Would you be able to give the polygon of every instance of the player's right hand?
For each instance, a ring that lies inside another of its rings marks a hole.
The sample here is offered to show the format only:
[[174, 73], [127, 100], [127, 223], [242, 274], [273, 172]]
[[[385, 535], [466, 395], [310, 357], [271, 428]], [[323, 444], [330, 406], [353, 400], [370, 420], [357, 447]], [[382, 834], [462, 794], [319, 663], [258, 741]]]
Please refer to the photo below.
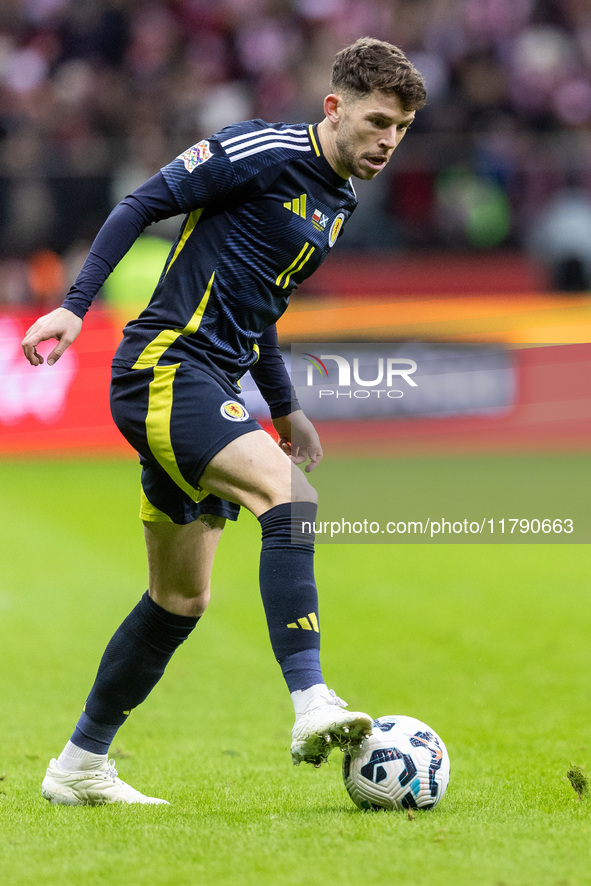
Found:
[[40, 342], [52, 339], [57, 339], [58, 343], [47, 358], [48, 365], [53, 365], [61, 356], [72, 342], [76, 339], [82, 328], [82, 320], [74, 313], [60, 306], [48, 314], [41, 317], [29, 328], [22, 342], [23, 353], [32, 366], [37, 366], [44, 362], [43, 356], [37, 352], [37, 346]]

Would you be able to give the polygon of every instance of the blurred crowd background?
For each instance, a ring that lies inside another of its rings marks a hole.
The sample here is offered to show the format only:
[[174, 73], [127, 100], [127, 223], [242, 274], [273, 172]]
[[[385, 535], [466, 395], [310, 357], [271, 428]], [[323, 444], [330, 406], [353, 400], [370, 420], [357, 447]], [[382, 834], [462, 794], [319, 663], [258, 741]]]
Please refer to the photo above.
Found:
[[[551, 285], [562, 290], [586, 290], [591, 284], [591, 0], [215, 0], [3, 0], [0, 9], [0, 304], [58, 304], [92, 239], [114, 203], [190, 145], [232, 121], [259, 116], [270, 122], [320, 120], [334, 54], [362, 34], [397, 43], [425, 76], [429, 99], [390, 167], [374, 183], [359, 183], [360, 205], [339, 248], [371, 252], [405, 250], [525, 250], [551, 267]], [[173, 238], [177, 220], [160, 231]]]

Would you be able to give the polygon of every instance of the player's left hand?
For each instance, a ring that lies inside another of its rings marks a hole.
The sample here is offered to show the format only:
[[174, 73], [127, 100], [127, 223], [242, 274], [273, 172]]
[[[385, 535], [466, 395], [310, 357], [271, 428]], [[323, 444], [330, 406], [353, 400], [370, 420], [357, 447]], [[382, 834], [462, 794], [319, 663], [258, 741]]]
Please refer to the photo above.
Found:
[[273, 424], [279, 435], [278, 444], [282, 450], [288, 455], [294, 464], [301, 464], [309, 460], [305, 468], [306, 473], [312, 471], [322, 460], [323, 452], [319, 437], [313, 425], [301, 410], [297, 410], [287, 415], [273, 419]]

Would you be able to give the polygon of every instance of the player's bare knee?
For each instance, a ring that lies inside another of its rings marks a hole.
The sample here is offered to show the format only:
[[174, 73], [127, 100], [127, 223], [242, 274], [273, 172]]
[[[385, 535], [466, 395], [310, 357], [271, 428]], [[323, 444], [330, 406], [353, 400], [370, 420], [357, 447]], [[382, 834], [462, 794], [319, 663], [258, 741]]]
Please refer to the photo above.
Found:
[[318, 504], [318, 494], [315, 488], [311, 485], [306, 476], [301, 470], [294, 468], [292, 472], [291, 493], [291, 501], [307, 501]]
[[308, 501], [317, 504], [318, 500], [318, 496], [317, 492], [301, 471], [294, 467], [291, 473], [290, 477], [286, 477], [284, 483], [277, 483], [273, 488], [260, 493], [262, 504], [259, 510], [261, 513], [274, 507], [281, 504], [292, 502]]
[[203, 615], [209, 604], [211, 595], [209, 582], [204, 586], [197, 586], [181, 588], [181, 592], [178, 596], [182, 597], [183, 601], [189, 606], [195, 615]]
[[210, 589], [208, 585], [206, 589], [191, 597], [184, 597], [183, 601], [187, 608], [187, 614], [193, 617], [200, 617], [205, 613], [210, 601]]
[[155, 602], [164, 609], [175, 614], [191, 617], [201, 617], [206, 610], [210, 600], [210, 585], [203, 587], [172, 582], [165, 588], [150, 586], [150, 595]]

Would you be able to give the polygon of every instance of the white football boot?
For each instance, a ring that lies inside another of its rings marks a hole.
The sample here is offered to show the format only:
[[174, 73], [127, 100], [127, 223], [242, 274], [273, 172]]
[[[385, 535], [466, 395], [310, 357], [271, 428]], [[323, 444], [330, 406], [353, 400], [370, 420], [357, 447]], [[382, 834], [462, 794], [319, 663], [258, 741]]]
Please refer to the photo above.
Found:
[[42, 786], [42, 796], [53, 804], [71, 805], [103, 805], [113, 803], [140, 804], [169, 804], [166, 800], [146, 796], [127, 784], [118, 777], [113, 760], [109, 760], [105, 769], [64, 772], [57, 767], [57, 760], [51, 759]]
[[[358, 745], [372, 733], [373, 719], [367, 713], [346, 711], [347, 703], [323, 686], [311, 699], [306, 699], [307, 690], [300, 693], [292, 693], [296, 714], [296, 719], [292, 733], [291, 755], [294, 765], [298, 765], [302, 762], [310, 763], [317, 768], [326, 761], [331, 750], [335, 747], [345, 750]], [[296, 697], [301, 695], [301, 700]]]

